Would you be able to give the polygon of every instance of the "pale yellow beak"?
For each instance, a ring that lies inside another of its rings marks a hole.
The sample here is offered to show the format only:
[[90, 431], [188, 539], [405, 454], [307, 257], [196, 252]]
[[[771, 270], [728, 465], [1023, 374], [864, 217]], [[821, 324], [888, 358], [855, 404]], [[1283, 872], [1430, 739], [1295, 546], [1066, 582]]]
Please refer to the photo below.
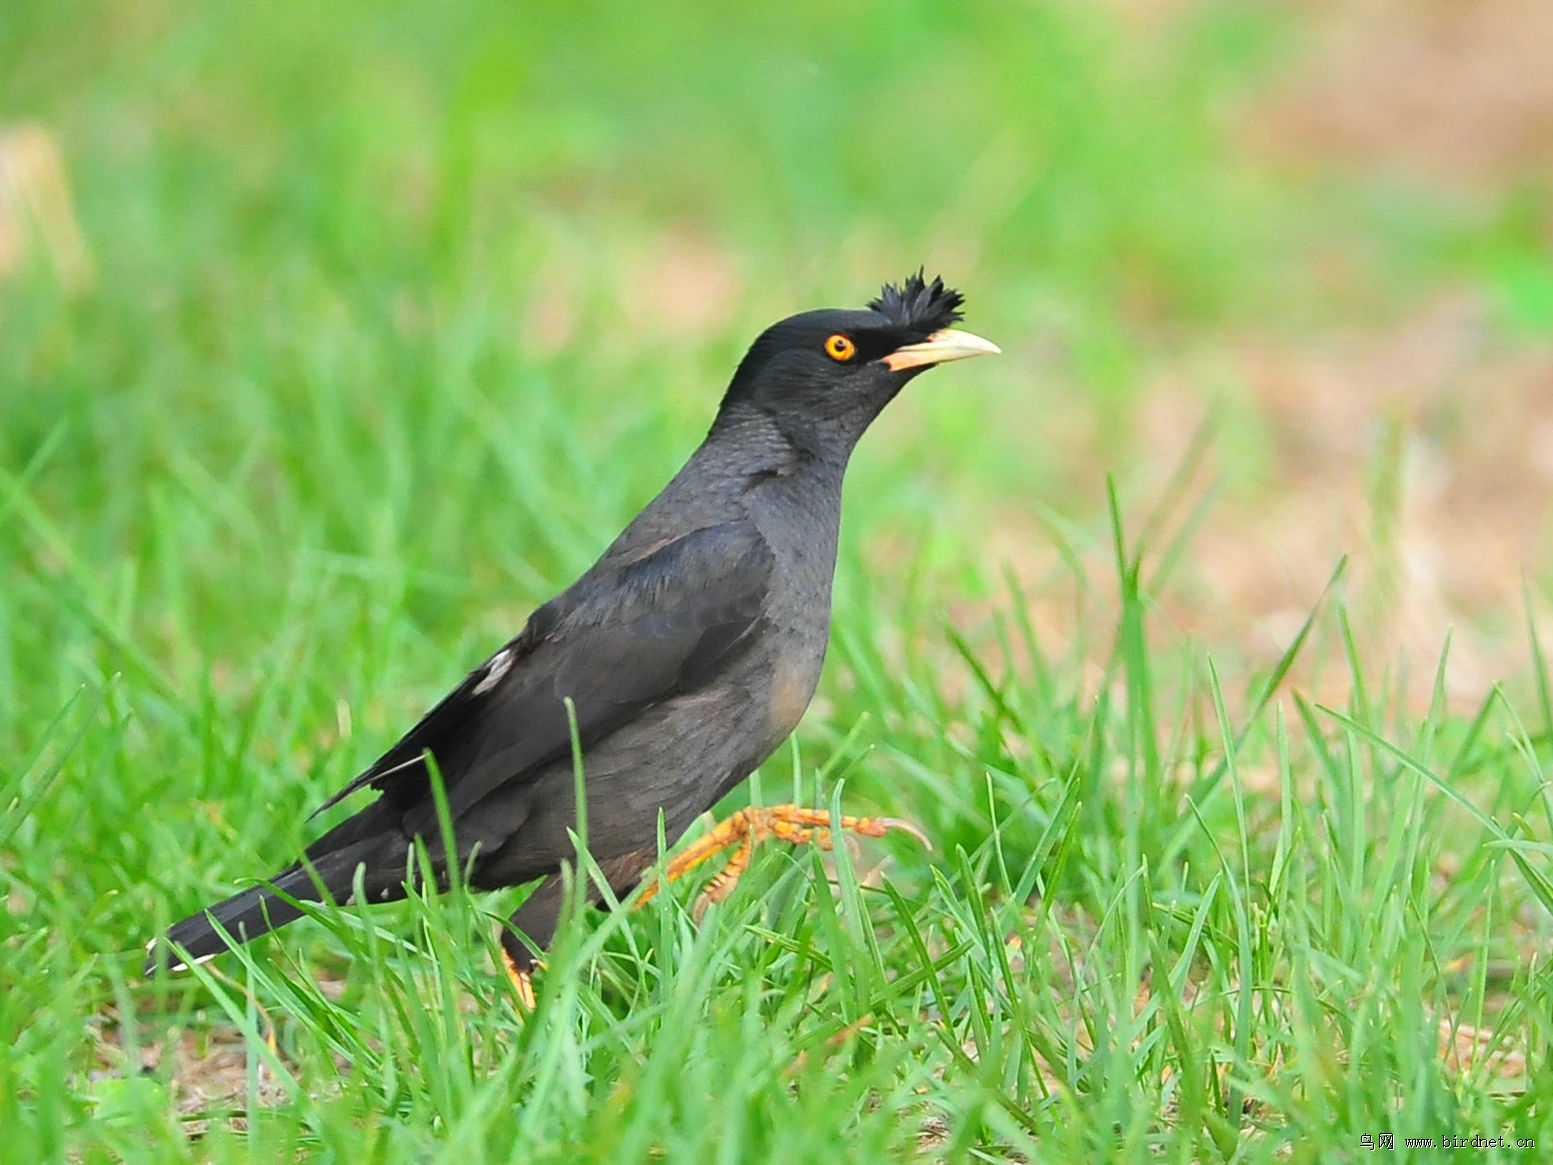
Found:
[[934, 333], [922, 342], [901, 347], [881, 358], [881, 362], [895, 372], [988, 354], [1000, 354], [1001, 350], [997, 345], [972, 333], [947, 328]]

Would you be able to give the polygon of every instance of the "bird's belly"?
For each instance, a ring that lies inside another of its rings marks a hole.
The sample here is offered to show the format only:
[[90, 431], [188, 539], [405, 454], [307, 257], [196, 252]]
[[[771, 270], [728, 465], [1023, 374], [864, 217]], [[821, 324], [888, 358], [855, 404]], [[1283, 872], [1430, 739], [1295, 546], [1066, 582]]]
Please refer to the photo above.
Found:
[[766, 719], [769, 730], [767, 755], [795, 729], [810, 705], [817, 687], [823, 655], [818, 661], [799, 658], [779, 659], [773, 662], [769, 694], [766, 703]]
[[[589, 851], [599, 860], [656, 847], [660, 815], [669, 844], [770, 755], [798, 722], [812, 695], [818, 673], [790, 667], [761, 675], [741, 669], [710, 689], [671, 698], [650, 709], [588, 749], [582, 757]], [[479, 830], [483, 823], [513, 817], [522, 823], [482, 861], [477, 883], [507, 884], [548, 873], [575, 855], [570, 834], [579, 831], [571, 760], [550, 764], [520, 791], [526, 812], [514, 813], [501, 790], [472, 809], [465, 823]]]

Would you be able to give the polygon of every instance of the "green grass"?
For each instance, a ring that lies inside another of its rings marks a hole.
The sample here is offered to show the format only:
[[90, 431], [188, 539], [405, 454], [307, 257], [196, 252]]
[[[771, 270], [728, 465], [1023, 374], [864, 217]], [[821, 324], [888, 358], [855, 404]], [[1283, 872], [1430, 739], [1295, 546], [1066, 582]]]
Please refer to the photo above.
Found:
[[[1366, 658], [1340, 584], [1272, 671], [1248, 669], [1236, 645], [1174, 643], [1158, 612], [1183, 548], [1158, 532], [1214, 518], [1145, 489], [1169, 474], [1130, 436], [1153, 362], [1239, 328], [1266, 334], [1392, 318], [1433, 285], [1507, 286], [1506, 331], [1539, 327], [1543, 257], [1508, 196], [1486, 241], [1480, 215], [1415, 188], [1381, 199], [1365, 181], [1293, 181], [1237, 150], [1220, 114], [1293, 56], [1299, 32], [1277, 11], [1204, 3], [1152, 35], [1082, 5], [864, 6], [539, 10], [265, 6], [187, 14], [147, 3], [9, 5], [0, 26], [0, 114], [42, 121], [59, 137], [98, 274], [91, 291], [67, 295], [40, 261], [0, 285], [0, 1159], [22, 1161], [801, 1161], [924, 1159], [1323, 1161], [1359, 1156], [1361, 1134], [1552, 1137], [1552, 804], [1543, 777], [1553, 725], [1543, 651], [1529, 632], [1526, 672], [1470, 707], [1406, 704], [1389, 659]], [[731, 900], [692, 923], [694, 887], [563, 926], [528, 1022], [515, 1012], [491, 945], [516, 893], [331, 911], [186, 976], [140, 980], [141, 945], [174, 918], [285, 861], [314, 834], [304, 817], [592, 557], [697, 443], [733, 361], [758, 328], [793, 309], [860, 300], [921, 262], [967, 289], [971, 325], [1009, 353], [920, 380], [864, 441], [849, 484], [833, 646], [819, 706], [743, 797], [898, 813], [928, 829], [933, 851], [898, 838], [834, 856], [770, 849]], [[998, 525], [1064, 548], [1073, 635], [1052, 642], [983, 540]], [[1073, 392], [1106, 421], [1115, 448], [1064, 450], [1042, 434], [1046, 405]], [[1322, 246], [1373, 236], [1374, 257], [1336, 297], [1317, 271]], [[1265, 437], [1232, 399], [1215, 442], [1243, 465]], [[244, 1095], [185, 1111], [226, 1048]], [[1442, 1057], [1442, 1026], [1492, 1033], [1469, 1065]], [[1314, 660], [1346, 677], [1333, 707], [1294, 682]], [[735, 287], [666, 306], [672, 287]]]

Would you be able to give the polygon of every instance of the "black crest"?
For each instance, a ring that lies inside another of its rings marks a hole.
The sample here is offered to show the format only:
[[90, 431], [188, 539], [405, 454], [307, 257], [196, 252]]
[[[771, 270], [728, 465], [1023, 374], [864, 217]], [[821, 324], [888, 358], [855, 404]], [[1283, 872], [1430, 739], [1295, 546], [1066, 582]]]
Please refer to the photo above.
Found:
[[949, 326], [963, 318], [960, 308], [965, 300], [961, 293], [944, 285], [941, 276], [927, 283], [921, 269], [900, 284], [884, 284], [878, 297], [869, 302], [868, 307], [902, 329], [930, 334]]

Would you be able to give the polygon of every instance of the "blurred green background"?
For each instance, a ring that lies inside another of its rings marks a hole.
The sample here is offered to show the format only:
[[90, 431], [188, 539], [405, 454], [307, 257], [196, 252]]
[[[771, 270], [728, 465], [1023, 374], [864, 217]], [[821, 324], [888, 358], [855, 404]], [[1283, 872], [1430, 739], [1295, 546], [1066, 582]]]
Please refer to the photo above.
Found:
[[[1193, 560], [1189, 607], [1235, 607], [1228, 623], [1180, 613], [1186, 627], [1266, 655], [1345, 553], [1371, 556], [1383, 613], [1399, 587], [1415, 595], [1425, 656], [1461, 614], [1488, 621], [1546, 555], [1540, 521], [1553, 439], [1537, 426], [1552, 318], [1546, 89], [1523, 60], [1546, 20], [1535, 5], [1333, 7], [1119, 1], [1103, 4], [551, 7], [350, 5], [186, 8], [148, 3], [8, 4], [0, 30], [0, 119], [39, 127], [57, 147], [82, 249], [61, 244], [48, 181], [12, 195], [0, 295], [5, 409], [0, 448], [99, 589], [133, 585], [127, 629], [148, 650], [247, 655], [262, 623], [217, 646], [157, 616], [175, 581], [216, 618], [247, 611], [314, 550], [410, 562], [418, 622], [468, 619], [437, 596], [471, 577], [517, 576], [516, 609], [567, 578], [691, 447], [741, 346], [765, 323], [807, 305], [861, 303], [880, 282], [925, 264], [968, 292], [971, 324], [1002, 343], [1008, 359], [923, 383], [870, 440], [851, 492], [868, 497], [863, 555], [1013, 565], [1037, 590], [1056, 564], [1030, 515], [1047, 506], [1085, 528], [1100, 514], [1107, 473], [1141, 515], [1209, 424], [1208, 472], [1225, 498]], [[23, 616], [0, 641], [0, 678], [69, 632]], [[146, 522], [164, 505], [202, 510], [197, 544], [146, 541]], [[193, 566], [192, 556], [264, 564], [238, 578]], [[1416, 515], [1421, 550], [1406, 564], [1393, 527]], [[1504, 666], [1489, 644], [1468, 688]]]
[[[766, 323], [808, 307], [857, 304], [921, 265], [967, 293], [967, 325], [1006, 353], [918, 380], [862, 444], [849, 479], [834, 658], [801, 742], [821, 759], [867, 710], [888, 734], [923, 711], [878, 694], [901, 664], [958, 692], [974, 685], [944, 626], [973, 654], [996, 642], [998, 619], [1017, 611], [1072, 669], [1055, 687], [1087, 691], [1111, 646], [1117, 586], [1105, 483], [1150, 563], [1150, 633], [1172, 648], [1208, 648], [1239, 690], [1278, 660], [1345, 554], [1353, 632], [1405, 709], [1428, 703], [1441, 644], [1456, 629], [1441, 698], [1472, 710], [1496, 681], [1531, 688], [1523, 614], [1546, 609], [1553, 450], [1553, 11], [1530, 0], [1341, 4], [1159, 0], [858, 4], [215, 4], [5, 0], [0, 13], [0, 790], [23, 798], [0, 842], [11, 954], [71, 967], [124, 952], [219, 885], [266, 871], [305, 835], [299, 819], [595, 555], [696, 445], [742, 349]], [[1344, 690], [1353, 677], [1336, 647], [1297, 673], [1318, 694]], [[898, 758], [857, 779], [867, 797], [888, 803]]]

